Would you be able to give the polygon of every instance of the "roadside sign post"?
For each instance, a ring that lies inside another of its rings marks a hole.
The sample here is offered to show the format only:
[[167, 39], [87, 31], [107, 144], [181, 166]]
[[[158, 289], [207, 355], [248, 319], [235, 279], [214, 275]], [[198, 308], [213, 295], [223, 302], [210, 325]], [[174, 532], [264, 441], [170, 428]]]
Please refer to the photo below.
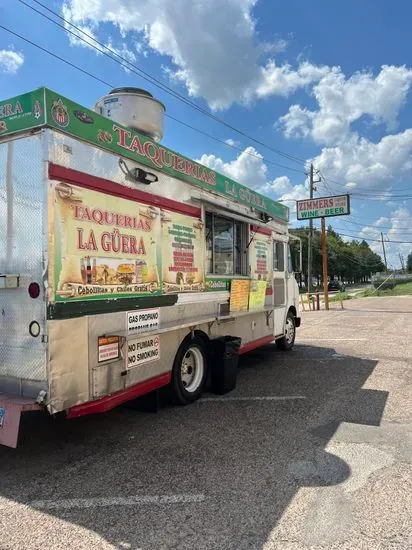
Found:
[[326, 230], [326, 226], [324, 215], [321, 219], [321, 232], [322, 254], [323, 281], [324, 291], [325, 309], [329, 311], [328, 283], [328, 279], [327, 256], [327, 249]]
[[325, 309], [329, 310], [328, 281], [327, 256], [327, 248], [326, 225], [325, 218], [346, 215], [350, 214], [350, 196], [347, 194], [343, 195], [316, 198], [312, 198], [296, 201], [297, 220], [312, 220], [317, 218], [321, 218], [321, 233], [322, 255], [322, 262], [323, 280], [325, 303]]

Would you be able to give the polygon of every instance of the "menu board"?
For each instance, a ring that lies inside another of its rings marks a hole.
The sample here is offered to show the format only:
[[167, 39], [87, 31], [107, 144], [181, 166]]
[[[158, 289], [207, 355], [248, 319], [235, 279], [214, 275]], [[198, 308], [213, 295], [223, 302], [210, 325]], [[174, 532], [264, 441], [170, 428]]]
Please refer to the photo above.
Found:
[[267, 283], [271, 285], [271, 275], [272, 253], [271, 245], [273, 244], [270, 236], [259, 233], [255, 233], [253, 237], [251, 245], [249, 249], [251, 272], [252, 279], [263, 280], [267, 281]]
[[252, 280], [250, 284], [249, 303], [249, 310], [254, 309], [256, 310], [264, 308], [266, 291], [266, 281], [258, 280]]
[[204, 291], [204, 270], [203, 266], [204, 246], [204, 238], [201, 221], [193, 217], [173, 212], [162, 212], [162, 247], [163, 283], [162, 287], [163, 293]]
[[231, 281], [230, 296], [230, 312], [243, 311], [248, 311], [250, 281], [246, 279], [235, 279]]

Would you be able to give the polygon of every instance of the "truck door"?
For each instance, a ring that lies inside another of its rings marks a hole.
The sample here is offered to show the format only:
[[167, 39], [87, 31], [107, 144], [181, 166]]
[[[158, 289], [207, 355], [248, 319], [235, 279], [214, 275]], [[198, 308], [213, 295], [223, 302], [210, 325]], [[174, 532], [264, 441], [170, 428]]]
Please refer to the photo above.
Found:
[[273, 242], [273, 283], [274, 317], [274, 336], [284, 335], [285, 307], [286, 309], [287, 293], [286, 280], [285, 243], [277, 240], [275, 238]]

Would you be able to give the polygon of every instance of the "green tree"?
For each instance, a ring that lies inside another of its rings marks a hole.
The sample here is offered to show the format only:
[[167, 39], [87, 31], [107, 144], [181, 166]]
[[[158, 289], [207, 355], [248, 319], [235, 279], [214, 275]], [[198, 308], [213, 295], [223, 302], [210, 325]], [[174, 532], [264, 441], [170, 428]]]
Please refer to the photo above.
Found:
[[[353, 240], [349, 242], [344, 241], [340, 235], [329, 225], [327, 235], [328, 274], [331, 279], [336, 277], [342, 281], [353, 283], [368, 281], [374, 273], [384, 271], [385, 267], [380, 256], [372, 251], [365, 239], [361, 241]], [[312, 242], [313, 247], [312, 256], [312, 271], [313, 275], [318, 281], [318, 285], [321, 286], [322, 280], [322, 261], [321, 236], [319, 230], [314, 230]], [[307, 289], [307, 262], [308, 240], [309, 231], [307, 227], [300, 227], [290, 231], [300, 238], [302, 242], [303, 273], [301, 278], [305, 283]], [[412, 270], [412, 252], [411, 254], [411, 272]], [[296, 243], [293, 247], [297, 248]]]
[[408, 255], [407, 260], [407, 269], [408, 273], [412, 273], [412, 252]]

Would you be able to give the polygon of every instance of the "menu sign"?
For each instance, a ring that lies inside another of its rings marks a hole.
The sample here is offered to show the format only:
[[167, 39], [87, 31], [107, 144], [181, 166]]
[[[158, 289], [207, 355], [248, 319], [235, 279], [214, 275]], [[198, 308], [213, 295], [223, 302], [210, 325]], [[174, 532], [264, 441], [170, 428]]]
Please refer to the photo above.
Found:
[[256, 309], [254, 310], [263, 309], [265, 303], [266, 287], [266, 282], [258, 280], [252, 280], [250, 285], [249, 304], [249, 310]]
[[252, 279], [263, 280], [271, 285], [271, 272], [270, 267], [272, 263], [272, 250], [271, 243], [272, 241], [270, 236], [256, 232], [253, 237], [252, 242], [249, 248], [251, 272]]
[[247, 279], [235, 279], [231, 281], [230, 296], [230, 312], [243, 311], [248, 311], [249, 293], [250, 281]]
[[203, 226], [202, 222], [192, 217], [170, 212], [163, 212], [162, 223], [162, 252], [163, 274], [163, 293], [200, 291], [204, 291], [204, 274], [203, 267], [204, 239], [202, 230]]

